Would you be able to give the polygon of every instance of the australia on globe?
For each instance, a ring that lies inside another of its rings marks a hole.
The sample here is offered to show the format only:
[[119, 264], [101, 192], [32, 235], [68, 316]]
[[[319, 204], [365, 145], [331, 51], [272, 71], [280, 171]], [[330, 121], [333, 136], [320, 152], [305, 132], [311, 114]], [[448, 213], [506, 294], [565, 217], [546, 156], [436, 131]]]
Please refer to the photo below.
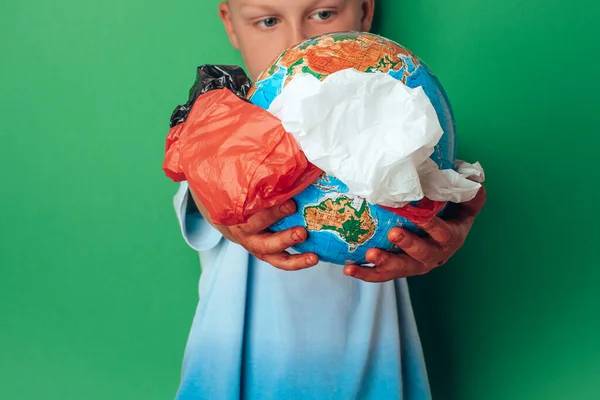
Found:
[[[374, 34], [355, 32], [343, 32], [323, 35], [308, 39], [282, 53], [254, 82], [248, 94], [248, 100], [266, 110], [297, 73], [310, 74], [321, 80], [336, 72], [351, 68], [361, 72], [381, 72], [386, 73], [411, 88], [421, 87], [434, 108], [443, 133], [430, 158], [442, 169], [451, 169], [455, 167], [456, 153], [455, 126], [451, 107], [445, 91], [439, 81], [422, 60], [398, 43]], [[297, 252], [315, 252], [322, 261], [343, 265], [348, 263], [367, 264], [366, 251], [372, 247], [394, 252], [402, 251], [388, 240], [388, 231], [397, 225], [420, 235], [426, 234], [407, 218], [381, 206], [369, 203], [364, 199], [350, 193], [346, 184], [335, 177], [325, 173], [314, 182], [293, 198], [297, 206], [297, 212], [281, 220], [269, 228], [273, 231], [281, 231], [296, 226], [304, 226], [308, 232], [307, 240], [293, 247]], [[410, 203], [416, 207], [427, 199]]]

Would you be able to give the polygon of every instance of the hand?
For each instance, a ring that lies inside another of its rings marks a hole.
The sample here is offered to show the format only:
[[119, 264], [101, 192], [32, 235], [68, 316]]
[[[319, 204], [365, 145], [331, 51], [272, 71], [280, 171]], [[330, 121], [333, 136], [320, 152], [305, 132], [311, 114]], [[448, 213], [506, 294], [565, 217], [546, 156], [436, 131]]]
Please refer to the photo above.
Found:
[[[289, 200], [281, 205], [262, 210], [250, 217], [246, 223], [233, 226], [226, 226], [213, 224], [227, 239], [244, 247], [249, 253], [279, 269], [290, 271], [304, 269], [316, 265], [319, 257], [313, 253], [306, 253], [295, 255], [290, 254], [285, 250], [307, 239], [307, 230], [302, 227], [296, 227], [275, 233], [268, 231], [268, 227], [286, 216], [293, 214], [296, 210], [296, 206], [293, 200]], [[206, 210], [199, 201], [193, 191], [190, 190], [200, 213], [210, 222], [210, 218]]]
[[382, 282], [405, 277], [424, 274], [444, 264], [464, 243], [477, 215], [483, 207], [486, 199], [486, 189], [482, 186], [475, 197], [471, 201], [459, 204], [451, 203], [448, 208], [447, 221], [437, 217], [426, 223], [418, 226], [427, 232], [430, 237], [420, 237], [413, 233], [398, 227], [390, 229], [388, 236], [389, 240], [403, 250], [406, 254], [395, 254], [374, 248], [367, 251], [366, 257], [368, 262], [375, 264], [375, 267], [364, 267], [356, 265], [348, 265], [343, 268], [345, 274], [367, 282]]

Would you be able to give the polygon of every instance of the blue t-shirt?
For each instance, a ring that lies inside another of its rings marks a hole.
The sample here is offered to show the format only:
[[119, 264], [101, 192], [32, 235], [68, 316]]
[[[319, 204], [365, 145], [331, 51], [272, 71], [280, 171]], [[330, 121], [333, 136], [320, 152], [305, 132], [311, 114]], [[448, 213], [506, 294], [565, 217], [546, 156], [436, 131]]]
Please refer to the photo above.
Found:
[[242, 247], [226, 239], [197, 213], [187, 213], [188, 187], [184, 181], [175, 197], [174, 201], [184, 238], [190, 246], [199, 252], [202, 270], [199, 286], [199, 301], [185, 351], [180, 387], [176, 396], [177, 400], [235, 400], [239, 399], [260, 400], [352, 400], [357, 399], [392, 400], [423, 400], [431, 398], [421, 345], [414, 318], [406, 280], [400, 279], [383, 283], [368, 283], [344, 275], [341, 266], [322, 262], [305, 270], [290, 272], [280, 270], [255, 258]]

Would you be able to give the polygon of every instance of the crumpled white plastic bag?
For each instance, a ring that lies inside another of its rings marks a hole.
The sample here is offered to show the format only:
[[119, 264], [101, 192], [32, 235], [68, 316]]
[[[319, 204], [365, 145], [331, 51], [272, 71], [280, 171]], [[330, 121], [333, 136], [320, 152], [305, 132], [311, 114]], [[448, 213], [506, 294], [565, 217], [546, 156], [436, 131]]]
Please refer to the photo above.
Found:
[[481, 185], [467, 178], [483, 179], [483, 170], [479, 164], [471, 164], [461, 161], [457, 170], [440, 170], [430, 157], [443, 132], [433, 106], [421, 87], [411, 88], [385, 73], [378, 72], [364, 73], [350, 68], [329, 75], [322, 81], [309, 74], [299, 74], [294, 76], [272, 103], [268, 111], [280, 119], [285, 129], [295, 137], [310, 162], [347, 185], [351, 194], [365, 198], [370, 203], [393, 207], [401, 207], [412, 201], [420, 200], [425, 196], [432, 200], [462, 202], [472, 199]]

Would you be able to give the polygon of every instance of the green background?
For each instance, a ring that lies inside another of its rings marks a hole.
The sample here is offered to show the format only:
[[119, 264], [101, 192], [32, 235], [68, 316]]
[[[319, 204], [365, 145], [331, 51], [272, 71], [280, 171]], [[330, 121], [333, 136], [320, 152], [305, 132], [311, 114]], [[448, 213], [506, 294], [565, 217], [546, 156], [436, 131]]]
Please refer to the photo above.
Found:
[[[184, 102], [199, 63], [240, 63], [238, 55], [230, 49], [216, 13], [216, 1], [192, 0], [175, 1], [108, 0], [91, 2], [38, 0], [0, 4], [0, 180], [0, 399], [172, 399], [178, 384], [182, 353], [196, 303], [199, 270], [197, 255], [186, 247], [180, 235], [171, 202], [176, 186], [161, 173], [164, 140], [172, 107]], [[600, 398], [600, 310], [597, 214], [600, 108], [598, 3], [591, 0], [556, 1], [378, 0], [378, 31], [408, 46], [427, 62], [443, 82], [453, 103], [459, 131], [459, 156], [470, 161], [480, 160], [487, 171], [488, 201], [464, 247], [449, 264], [426, 276], [411, 279], [414, 301], [436, 399], [476, 400], [567, 399], [596, 400]]]

